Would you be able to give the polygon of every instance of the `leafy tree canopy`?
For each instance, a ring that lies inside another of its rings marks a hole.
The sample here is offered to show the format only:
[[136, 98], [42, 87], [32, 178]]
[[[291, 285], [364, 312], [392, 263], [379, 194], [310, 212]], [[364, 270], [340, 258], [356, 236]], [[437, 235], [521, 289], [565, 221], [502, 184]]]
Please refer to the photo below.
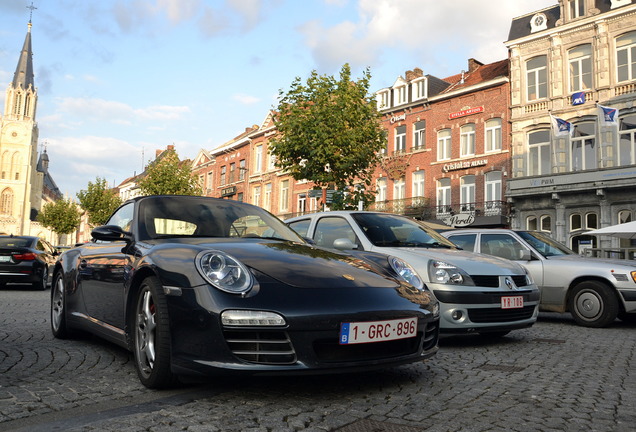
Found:
[[341, 68], [339, 80], [331, 76], [319, 75], [314, 70], [305, 84], [297, 77], [287, 93], [279, 92], [280, 97], [274, 120], [278, 133], [270, 142], [270, 151], [276, 158], [277, 166], [285, 170], [296, 180], [311, 180], [318, 187], [337, 188], [339, 192], [334, 200], [334, 207], [347, 208], [362, 200], [367, 203], [373, 198], [373, 192], [369, 190], [373, 170], [379, 162], [378, 152], [386, 145], [386, 133], [380, 122], [380, 115], [377, 111], [374, 95], [369, 94], [370, 71], [367, 67], [361, 79], [352, 82], [350, 66], [346, 64]]
[[180, 161], [176, 152], [172, 149], [167, 149], [159, 157], [149, 164], [146, 170], [146, 176], [141, 179], [138, 184], [143, 195], [202, 195], [202, 190], [197, 177], [193, 174], [189, 164], [184, 163]]
[[51, 229], [58, 234], [58, 242], [62, 234], [70, 234], [78, 228], [81, 217], [81, 213], [77, 205], [69, 200], [61, 199], [54, 202], [44, 204], [43, 208], [37, 217], [37, 221], [43, 225]]
[[109, 188], [107, 184], [106, 179], [97, 177], [94, 183], [89, 181], [87, 189], [77, 193], [77, 197], [80, 202], [80, 206], [87, 212], [89, 225], [96, 226], [105, 224], [112, 213], [121, 205], [122, 201], [117, 192]]

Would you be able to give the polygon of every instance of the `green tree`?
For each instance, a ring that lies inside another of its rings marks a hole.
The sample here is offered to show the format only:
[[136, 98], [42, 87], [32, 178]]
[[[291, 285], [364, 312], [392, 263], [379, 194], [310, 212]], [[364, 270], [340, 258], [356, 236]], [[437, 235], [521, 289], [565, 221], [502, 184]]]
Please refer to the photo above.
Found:
[[163, 152], [160, 156], [150, 163], [146, 170], [146, 175], [138, 182], [142, 195], [202, 195], [202, 190], [197, 177], [192, 172], [189, 164], [180, 161], [175, 150], [169, 149]]
[[350, 66], [346, 64], [341, 68], [339, 80], [313, 71], [305, 84], [297, 76], [287, 93], [279, 91], [279, 102], [274, 120], [278, 133], [270, 142], [270, 151], [276, 158], [277, 166], [288, 172], [295, 180], [310, 180], [319, 188], [335, 188], [339, 191], [334, 195], [333, 208], [352, 208], [361, 200], [366, 204], [373, 200], [374, 193], [370, 188], [373, 170], [379, 162], [378, 152], [386, 145], [386, 132], [381, 124], [375, 101], [375, 96], [369, 93], [370, 72], [367, 68], [360, 79], [352, 81]]
[[88, 214], [88, 221], [90, 225], [97, 226], [105, 224], [112, 213], [121, 205], [122, 201], [117, 192], [109, 188], [107, 184], [106, 179], [97, 177], [94, 183], [89, 181], [87, 189], [77, 193], [77, 198], [79, 199], [80, 205]]
[[51, 229], [58, 234], [58, 245], [61, 241], [61, 236], [65, 234], [70, 234], [78, 228], [81, 217], [81, 212], [75, 203], [65, 199], [61, 199], [54, 202], [46, 203], [37, 217], [37, 221], [43, 225]]

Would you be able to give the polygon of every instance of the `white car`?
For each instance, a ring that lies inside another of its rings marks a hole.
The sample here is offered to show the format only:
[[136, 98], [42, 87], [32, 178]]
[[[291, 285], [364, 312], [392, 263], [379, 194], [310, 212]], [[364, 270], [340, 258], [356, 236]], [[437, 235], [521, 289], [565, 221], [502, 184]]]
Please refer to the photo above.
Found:
[[495, 336], [503, 336], [512, 330], [532, 326], [536, 321], [538, 314], [539, 290], [522, 266], [511, 261], [463, 251], [424, 224], [404, 216], [386, 213], [358, 211], [334, 211], [310, 214], [289, 219], [284, 221], [300, 235], [314, 242], [316, 246], [342, 250], [373, 251], [395, 256], [404, 260], [412, 266], [440, 302], [440, 331], [444, 333], [456, 333], [473, 332]]
[[581, 256], [541, 232], [511, 230], [507, 229], [461, 229], [442, 232], [442, 234], [465, 250], [507, 258], [520, 263], [527, 268], [541, 291], [540, 310], [557, 312], [569, 312], [579, 325], [590, 327], [603, 327], [609, 325], [618, 317], [622, 320], [632, 323], [636, 322], [636, 262], [628, 260], [614, 260], [586, 257]]

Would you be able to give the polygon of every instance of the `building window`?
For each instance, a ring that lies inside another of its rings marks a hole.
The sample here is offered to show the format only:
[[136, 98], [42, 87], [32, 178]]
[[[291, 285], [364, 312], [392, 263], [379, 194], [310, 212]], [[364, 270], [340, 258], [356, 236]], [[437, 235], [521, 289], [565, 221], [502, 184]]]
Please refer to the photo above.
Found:
[[394, 151], [397, 153], [401, 153], [405, 152], [406, 148], [406, 126], [402, 125], [395, 128], [395, 140]]
[[229, 183], [231, 183], [235, 182], [236, 165], [235, 163], [231, 163], [230, 165], [229, 178]]
[[377, 102], [378, 110], [389, 108], [389, 104], [390, 92], [389, 90], [383, 90], [385, 91], [378, 92], [377, 95]]
[[577, 171], [593, 169], [598, 168], [597, 159], [597, 148], [596, 144], [594, 123], [590, 122], [588, 123], [581, 123], [576, 125], [574, 136], [571, 139], [571, 171]]
[[263, 147], [264, 146], [260, 145], [255, 147], [254, 168], [254, 172], [261, 172], [262, 168]]
[[279, 208], [281, 212], [288, 211], [289, 207], [289, 180], [285, 180], [281, 182], [280, 191], [280, 197]]
[[535, 216], [529, 216], [526, 220], [526, 229], [530, 231], [537, 231], [538, 227], [537, 221], [537, 217]]
[[437, 161], [443, 160], [447, 160], [451, 158], [451, 133], [450, 129], [443, 129], [438, 132], [438, 136], [437, 141], [438, 141], [437, 150]]
[[580, 18], [585, 16], [585, 0], [568, 0], [569, 19], [573, 19]]
[[442, 178], [437, 181], [437, 192], [436, 190], [437, 197], [438, 213], [449, 213], [451, 210], [451, 182], [450, 178]]
[[11, 167], [10, 162], [10, 155], [8, 151], [4, 151], [2, 155], [2, 162], [1, 160], [2, 170], [1, 177], [2, 179], [6, 179], [10, 172]]
[[629, 165], [636, 164], [636, 115], [630, 115], [621, 118], [620, 125], [620, 135], [618, 157], [618, 161], [619, 165]]
[[302, 193], [298, 195], [297, 208], [297, 212], [303, 215], [306, 211], [307, 198], [306, 194]]
[[243, 181], [245, 179], [246, 163], [245, 159], [239, 161], [239, 181]]
[[460, 157], [471, 156], [475, 154], [475, 124], [468, 124], [461, 127], [460, 132]]
[[414, 123], [413, 134], [413, 149], [425, 149], [425, 121], [421, 120], [423, 121], [418, 121]]
[[540, 220], [541, 226], [540, 230], [546, 232], [551, 232], [551, 217], [547, 215], [543, 215]]
[[264, 187], [264, 191], [263, 208], [269, 211], [271, 208], [272, 183], [266, 183]]
[[220, 178], [220, 185], [222, 186], [226, 184], [226, 176], [227, 166], [223, 166], [221, 167]]
[[407, 102], [407, 88], [404, 84], [400, 86], [394, 88], [394, 106], [397, 106], [403, 104]]
[[423, 77], [415, 80], [411, 82], [412, 90], [412, 100], [416, 100], [423, 99], [427, 97], [426, 84], [427, 80]]
[[260, 206], [261, 192], [261, 186], [255, 186], [253, 189], [252, 204], [258, 206]]
[[575, 92], [592, 88], [592, 70], [591, 45], [587, 44], [573, 48], [568, 52], [569, 66], [570, 91]]
[[531, 132], [528, 135], [528, 175], [542, 175], [549, 174], [551, 169], [550, 158], [550, 134], [549, 130], [540, 130]]
[[582, 219], [581, 214], [575, 213], [570, 216], [570, 231], [574, 231], [581, 230], [582, 228]]
[[393, 194], [393, 199], [396, 200], [401, 200], [405, 198], [405, 182], [404, 178], [400, 178], [400, 179], [394, 181]]
[[237, 195], [237, 201], [242, 202], [243, 202], [244, 198], [244, 193], [242, 192], [238, 192]]
[[213, 172], [208, 172], [207, 175], [207, 184], [206, 186], [208, 194], [213, 186]]
[[597, 214], [595, 213], [587, 213], [586, 216], [586, 229], [598, 229], [598, 221]]
[[271, 171], [276, 169], [275, 162], [276, 164], [276, 158], [274, 154], [270, 153], [268, 155], [268, 170]]
[[488, 152], [498, 151], [502, 149], [502, 118], [494, 118], [489, 120], [485, 124], [485, 151]]
[[12, 156], [11, 161], [11, 170], [12, 176], [14, 180], [19, 180], [20, 176], [21, 163], [22, 163], [21, 157], [20, 153], [16, 151]]
[[13, 216], [13, 202], [14, 196], [12, 190], [9, 188], [5, 188], [2, 192], [0, 196], [0, 214], [4, 215]]
[[502, 171], [491, 171], [486, 173], [485, 178], [485, 195], [486, 207], [493, 207], [497, 205], [502, 199]]
[[617, 222], [618, 224], [630, 222], [632, 221], [632, 214], [630, 210], [622, 210], [618, 212], [618, 220]]
[[[424, 197], [425, 191], [424, 187], [425, 185], [425, 170], [421, 170], [413, 172], [413, 177], [412, 196], [416, 199], [419, 197]], [[418, 204], [422, 204], [422, 200], [418, 200]]]
[[379, 178], [377, 181], [377, 187], [376, 202], [382, 202], [387, 200], [387, 179], [385, 178]]
[[468, 175], [461, 177], [460, 182], [460, 196], [461, 212], [474, 211], [475, 193], [475, 175]]
[[631, 32], [617, 38], [616, 43], [617, 81], [619, 82], [630, 81], [636, 79], [636, 32]]
[[547, 82], [547, 56], [538, 56], [526, 62], [527, 94], [527, 100], [532, 101], [545, 98], [547, 97], [547, 91], [548, 87]]

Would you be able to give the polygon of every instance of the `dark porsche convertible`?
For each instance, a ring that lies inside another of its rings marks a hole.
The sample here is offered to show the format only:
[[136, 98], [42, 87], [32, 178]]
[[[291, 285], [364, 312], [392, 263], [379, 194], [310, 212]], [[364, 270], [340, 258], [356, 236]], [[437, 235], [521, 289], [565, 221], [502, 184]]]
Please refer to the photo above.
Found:
[[173, 386], [181, 375], [206, 375], [231, 372], [257, 374], [349, 372], [369, 370], [419, 361], [435, 354], [438, 348], [439, 303], [411, 267], [398, 258], [366, 252], [343, 254], [311, 246], [273, 215], [258, 207], [235, 201], [193, 196], [148, 196], [126, 202], [113, 214], [107, 224], [92, 230], [93, 241], [63, 252], [54, 270], [51, 300], [51, 326], [55, 338], [68, 338], [77, 330], [93, 333], [132, 351], [139, 378], [149, 389]]

